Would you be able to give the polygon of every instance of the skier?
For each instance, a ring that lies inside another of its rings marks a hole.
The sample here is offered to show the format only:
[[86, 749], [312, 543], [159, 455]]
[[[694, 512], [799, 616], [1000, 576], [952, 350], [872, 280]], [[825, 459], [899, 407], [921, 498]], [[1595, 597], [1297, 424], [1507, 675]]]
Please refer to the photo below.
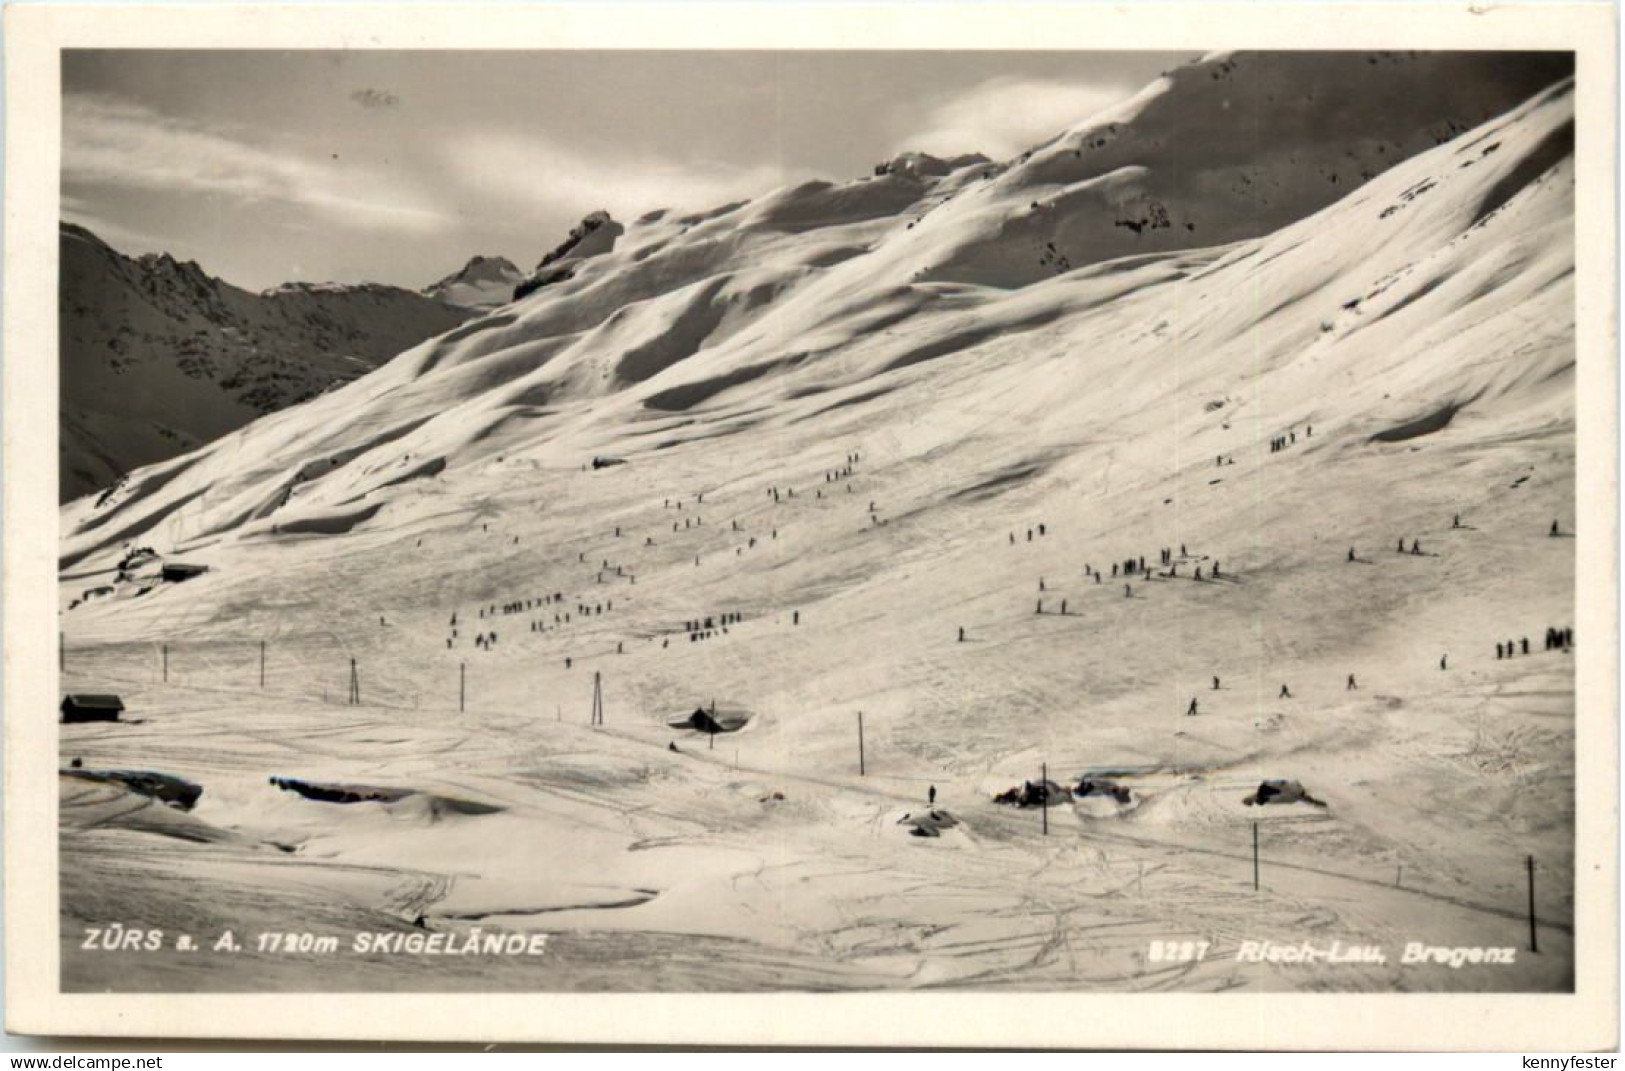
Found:
[[1288, 699], [1292, 698], [1290, 691], [1287, 685], [1283, 683], [1278, 698]]
[[1525, 655], [1529, 654], [1529, 642], [1527, 637], [1523, 637], [1521, 640], [1521, 653]]
[[936, 786], [930, 785], [928, 792], [928, 805], [934, 806], [937, 793]]
[[1197, 699], [1193, 697], [1187, 710], [1187, 716], [1196, 716], [1198, 712], [1198, 703]]
[[1354, 674], [1349, 674], [1347, 681], [1346, 690], [1357, 690], [1357, 686], [1355, 676]]
[[1220, 679], [1217, 675], [1212, 678], [1212, 686], [1213, 690], [1220, 690], [1221, 684]]

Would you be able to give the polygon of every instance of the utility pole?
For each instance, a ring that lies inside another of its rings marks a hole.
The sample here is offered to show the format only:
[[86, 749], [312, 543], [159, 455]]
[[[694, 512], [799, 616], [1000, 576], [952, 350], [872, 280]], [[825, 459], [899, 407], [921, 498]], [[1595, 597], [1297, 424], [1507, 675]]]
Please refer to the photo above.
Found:
[[167, 683], [168, 677], [168, 649], [167, 643], [162, 645], [162, 680]]
[[1253, 877], [1255, 892], [1260, 889], [1259, 870], [1259, 824], [1255, 820], [1252, 824], [1253, 846]]
[[1532, 854], [1526, 857], [1526, 863], [1528, 879], [1528, 906], [1530, 933], [1530, 952], [1538, 952], [1537, 931], [1537, 922], [1535, 904], [1535, 884], [1534, 880], [1535, 864]]
[[262, 640], [260, 646], [259, 685], [261, 690], [265, 689], [266, 660], [266, 641]]
[[466, 660], [460, 662], [459, 667], [459, 713], [466, 712]]
[[357, 705], [361, 704], [359, 681], [356, 659], [352, 657], [350, 661], [350, 694], [349, 699], [350, 705]]
[[604, 725], [601, 679], [601, 673], [595, 670], [594, 679], [594, 690], [591, 723], [594, 727]]

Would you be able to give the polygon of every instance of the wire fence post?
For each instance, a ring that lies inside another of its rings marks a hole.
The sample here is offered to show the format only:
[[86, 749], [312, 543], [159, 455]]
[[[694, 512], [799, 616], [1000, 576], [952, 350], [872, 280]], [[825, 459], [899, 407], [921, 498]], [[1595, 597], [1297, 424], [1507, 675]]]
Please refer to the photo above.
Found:
[[860, 709], [857, 713], [858, 735], [858, 739], [860, 762], [860, 776], [866, 776], [866, 761], [864, 745], [863, 712]]
[[168, 650], [167, 643], [162, 645], [162, 680], [167, 684], [168, 676]]
[[259, 686], [262, 691], [265, 687], [266, 665], [266, 641], [260, 641], [259, 680]]
[[1048, 824], [1047, 817], [1049, 792], [1048, 791], [1049, 780], [1047, 776], [1047, 762], [1041, 763], [1041, 795], [1042, 829], [1043, 835], [1048, 836]]

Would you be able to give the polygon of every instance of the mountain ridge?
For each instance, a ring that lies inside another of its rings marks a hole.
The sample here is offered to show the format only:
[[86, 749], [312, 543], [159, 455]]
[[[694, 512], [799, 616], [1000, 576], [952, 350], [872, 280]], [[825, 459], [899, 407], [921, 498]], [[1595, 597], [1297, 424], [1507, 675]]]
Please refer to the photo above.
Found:
[[263, 415], [304, 400], [367, 372], [409, 344], [466, 320], [470, 314], [395, 287], [374, 284], [290, 283], [255, 293], [211, 276], [194, 261], [181, 261], [164, 252], [127, 257], [85, 227], [64, 221], [59, 228], [62, 272], [59, 296], [62, 436], [59, 445], [59, 497], [64, 501], [106, 488], [131, 470], [193, 450]]

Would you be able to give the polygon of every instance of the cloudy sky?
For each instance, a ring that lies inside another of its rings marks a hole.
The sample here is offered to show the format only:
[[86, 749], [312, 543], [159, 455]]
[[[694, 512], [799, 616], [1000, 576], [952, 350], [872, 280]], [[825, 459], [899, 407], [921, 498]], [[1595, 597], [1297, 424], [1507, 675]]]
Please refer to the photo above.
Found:
[[585, 213], [602, 207], [624, 220], [656, 207], [701, 209], [810, 177], [851, 180], [903, 149], [1009, 157], [1120, 99], [1193, 55], [1172, 53], [846, 52], [202, 52], [99, 50], [63, 54], [63, 218], [87, 226], [126, 254], [165, 250], [241, 286], [258, 289], [291, 280], [377, 281], [418, 288], [459, 267], [473, 254], [501, 254], [528, 270]]

